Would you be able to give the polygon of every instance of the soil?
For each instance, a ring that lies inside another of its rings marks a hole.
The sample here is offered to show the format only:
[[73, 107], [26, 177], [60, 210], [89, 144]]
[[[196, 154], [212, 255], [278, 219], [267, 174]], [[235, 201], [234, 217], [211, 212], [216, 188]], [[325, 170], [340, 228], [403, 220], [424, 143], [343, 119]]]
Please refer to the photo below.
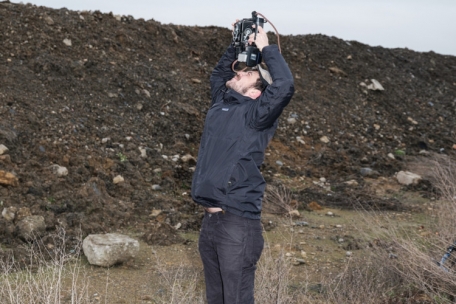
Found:
[[[4, 2], [0, 4], [0, 67], [0, 143], [9, 149], [0, 156], [0, 173], [10, 178], [0, 184], [0, 202], [3, 208], [15, 207], [19, 211], [14, 220], [0, 219], [0, 240], [3, 247], [13, 250], [23, 243], [16, 226], [22, 214], [42, 215], [45, 220], [45, 235], [62, 226], [70, 236], [130, 230], [151, 245], [185, 244], [186, 240], [175, 231], [194, 233], [199, 229], [202, 211], [189, 197], [192, 175], [205, 116], [210, 101], [209, 78], [213, 68], [231, 40], [231, 32], [226, 28], [182, 26], [91, 11], [75, 11]], [[410, 211], [410, 205], [405, 206], [389, 189], [413, 191], [419, 197], [436, 197], [432, 186], [425, 182], [413, 187], [399, 187], [393, 177], [396, 172], [410, 168], [410, 164], [435, 154], [456, 156], [456, 57], [441, 55], [433, 52], [421, 53], [406, 49], [388, 49], [321, 35], [280, 36], [281, 50], [295, 78], [296, 94], [280, 118], [279, 127], [268, 149], [262, 170], [268, 184], [286, 186], [299, 210], [309, 210], [310, 202], [326, 208], [353, 210], [354, 205], [381, 210]], [[270, 43], [278, 43], [274, 33], [269, 32]], [[372, 90], [377, 80], [385, 90]], [[68, 174], [58, 174], [63, 167], [68, 170]], [[123, 183], [114, 179], [120, 175]]]

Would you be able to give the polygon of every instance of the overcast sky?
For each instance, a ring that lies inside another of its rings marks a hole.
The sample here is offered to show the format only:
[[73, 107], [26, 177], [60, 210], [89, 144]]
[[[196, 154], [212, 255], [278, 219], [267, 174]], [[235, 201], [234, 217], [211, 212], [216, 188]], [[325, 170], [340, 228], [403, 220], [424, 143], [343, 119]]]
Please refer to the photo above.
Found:
[[[251, 0], [137, 0], [32, 0], [23, 2], [54, 8], [67, 8], [71, 10], [99, 10], [104, 13], [131, 15], [136, 18], [153, 19], [164, 24], [173, 23], [173, 24], [206, 26], [213, 25], [228, 28], [235, 19], [250, 18], [252, 10], [262, 14], [273, 23], [281, 35], [290, 35], [322, 34], [348, 40], [353, 40], [373, 46], [381, 46], [389, 48], [407, 48], [421, 52], [433, 51], [440, 54], [456, 56], [456, 0], [274, 0], [255, 1]], [[267, 23], [264, 28], [268, 31], [274, 31]], [[17, 3], [22, 1], [12, 0]]]

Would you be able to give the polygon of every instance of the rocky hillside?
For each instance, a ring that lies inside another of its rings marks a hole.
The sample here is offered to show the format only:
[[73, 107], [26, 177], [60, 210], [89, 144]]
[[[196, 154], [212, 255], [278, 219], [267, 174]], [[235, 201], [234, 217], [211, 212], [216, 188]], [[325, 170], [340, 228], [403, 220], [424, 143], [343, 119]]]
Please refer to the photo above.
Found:
[[[166, 25], [155, 21], [95, 12], [80, 12], [4, 2], [0, 2], [0, 68], [0, 148], [0, 200], [4, 216], [0, 220], [0, 241], [11, 244], [27, 237], [22, 220], [34, 215], [40, 231], [52, 231], [60, 225], [70, 233], [80, 228], [86, 233], [111, 231], [117, 228], [150, 229], [151, 221], [163, 221], [183, 229], [198, 229], [200, 214], [188, 194], [203, 123], [210, 99], [209, 77], [214, 66], [230, 42], [232, 33], [226, 28]], [[388, 49], [321, 35], [280, 36], [281, 50], [295, 77], [296, 94], [280, 120], [280, 126], [267, 152], [263, 172], [269, 183], [287, 183], [301, 207], [310, 202], [348, 206], [352, 198], [384, 206], [391, 205], [369, 195], [364, 182], [366, 178], [390, 177], [406, 166], [407, 159], [428, 153], [455, 154], [456, 134], [456, 57], [401, 49]], [[350, 180], [357, 181], [349, 190], [343, 183]], [[322, 177], [330, 187], [318, 187]], [[276, 43], [276, 36], [270, 31], [270, 43]]]

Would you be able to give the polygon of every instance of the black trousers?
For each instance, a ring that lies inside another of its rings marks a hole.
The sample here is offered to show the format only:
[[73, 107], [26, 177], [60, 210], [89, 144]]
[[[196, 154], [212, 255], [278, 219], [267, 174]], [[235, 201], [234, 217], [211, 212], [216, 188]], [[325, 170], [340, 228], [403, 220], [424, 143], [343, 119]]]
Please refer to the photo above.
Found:
[[262, 233], [261, 221], [241, 217], [228, 212], [221, 212], [211, 213], [205, 212], [202, 225], [199, 241], [199, 250], [204, 268], [206, 288], [206, 295], [208, 304], [249, 304], [254, 303], [254, 284], [256, 265], [261, 255], [264, 244]]

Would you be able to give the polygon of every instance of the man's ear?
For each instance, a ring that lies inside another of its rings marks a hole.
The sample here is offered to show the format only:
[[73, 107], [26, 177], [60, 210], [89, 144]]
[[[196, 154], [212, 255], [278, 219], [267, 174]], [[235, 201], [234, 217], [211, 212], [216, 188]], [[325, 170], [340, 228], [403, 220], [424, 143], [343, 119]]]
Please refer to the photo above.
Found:
[[261, 94], [261, 91], [257, 89], [253, 88], [250, 88], [247, 92], [247, 96], [253, 99], [257, 99]]

